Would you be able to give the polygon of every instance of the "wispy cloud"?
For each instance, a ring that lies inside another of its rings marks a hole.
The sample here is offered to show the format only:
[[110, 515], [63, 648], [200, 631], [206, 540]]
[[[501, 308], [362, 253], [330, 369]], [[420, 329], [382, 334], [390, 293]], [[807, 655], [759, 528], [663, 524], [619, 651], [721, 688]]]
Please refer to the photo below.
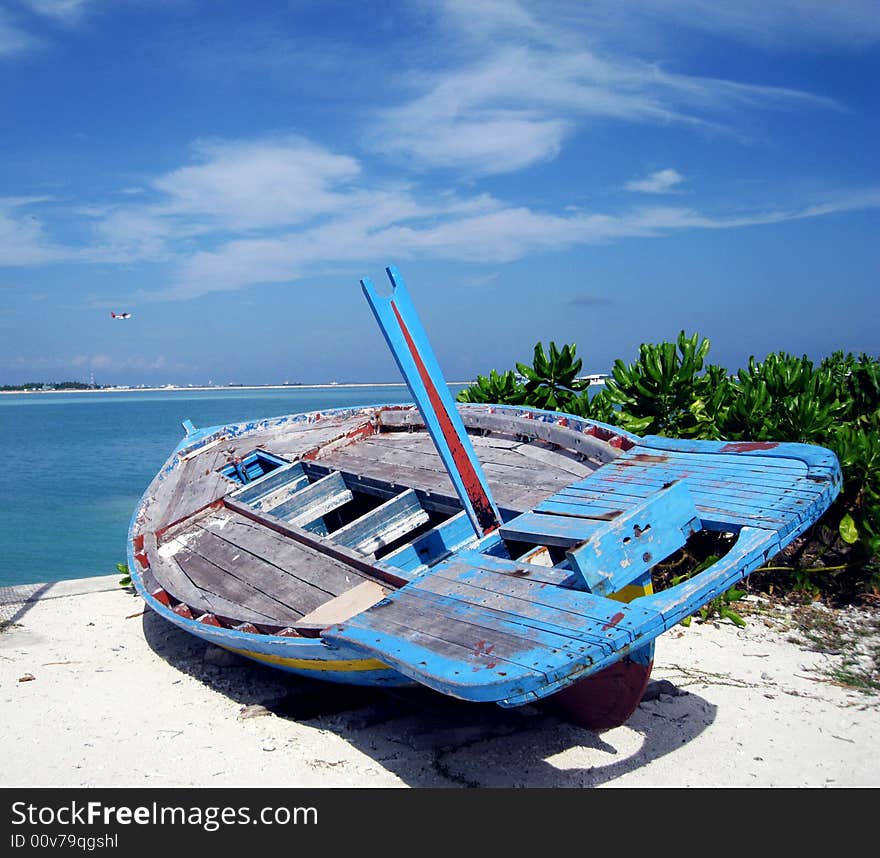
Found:
[[23, 53], [40, 46], [42, 42], [13, 21], [4, 9], [0, 9], [0, 58], [9, 57]]
[[[761, 0], [739, 0], [733, 3], [720, 3], [715, 0], [640, 0], [633, 11], [627, 3], [627, 13], [634, 11], [645, 16], [653, 15], [680, 26], [716, 33], [774, 50], [803, 49], [819, 49], [830, 46], [858, 49], [880, 41], [880, 18], [875, 0], [844, 0], [831, 4], [823, 0], [775, 0], [771, 3]], [[621, 5], [613, 0], [601, 0], [600, 5]]]
[[43, 197], [0, 197], [0, 266], [32, 266], [73, 259], [77, 257], [77, 251], [59, 246], [46, 236], [42, 222], [36, 214], [32, 213], [31, 206], [49, 200]]
[[653, 173], [642, 179], [629, 181], [624, 186], [624, 190], [646, 193], [666, 193], [670, 191], [683, 181], [684, 177], [674, 169], [668, 168]]
[[467, 35], [456, 32], [463, 45], [478, 32], [482, 48], [431, 77], [411, 80], [422, 92], [407, 102], [380, 112], [370, 142], [376, 151], [412, 160], [427, 167], [458, 168], [477, 174], [500, 174], [556, 157], [568, 135], [596, 121], [614, 120], [638, 123], [677, 123], [696, 128], [725, 128], [733, 109], [778, 109], [784, 107], [839, 108], [833, 99], [801, 90], [689, 75], [630, 57], [619, 46], [591, 48], [575, 33], [540, 22], [523, 4], [487, 2], [477, 4], [465, 18], [462, 3], [445, 3], [447, 27], [467, 27]]
[[86, 7], [93, 4], [94, 0], [19, 0], [19, 6], [14, 16], [4, 9], [0, 8], [0, 58], [10, 58], [48, 47], [46, 39], [36, 33], [45, 22], [56, 24], [70, 24], [80, 20]]
[[[375, 178], [352, 156], [336, 153], [300, 138], [202, 143], [195, 148], [195, 161], [145, 183], [146, 192], [127, 199], [124, 205], [95, 206], [87, 213], [94, 223], [95, 241], [86, 248], [66, 248], [50, 240], [34, 213], [42, 197], [0, 199], [0, 264], [25, 266], [65, 260], [95, 263], [162, 262], [171, 269], [170, 285], [138, 299], [174, 300], [239, 289], [258, 283], [293, 282], [331, 267], [414, 258], [492, 264], [513, 262], [532, 254], [694, 229], [731, 229], [880, 207], [880, 187], [843, 193], [797, 207], [707, 212], [696, 207], [643, 206], [620, 210], [590, 210], [567, 207], [561, 213], [513, 204], [488, 194], [440, 193]], [[642, 190], [670, 190], [683, 178], [669, 168], [640, 181]]]
[[77, 18], [88, 6], [93, 5], [94, 0], [21, 0], [24, 4], [37, 14], [60, 20], [69, 20]]
[[[880, 207], [880, 189], [861, 191], [793, 209], [773, 209], [711, 214], [692, 208], [673, 206], [636, 207], [622, 212], [569, 210], [562, 214], [513, 205], [485, 194], [466, 199], [453, 195], [421, 203], [415, 192], [390, 191], [361, 177], [361, 205], [328, 208], [307, 222], [264, 231], [258, 236], [239, 235], [182, 257], [172, 287], [144, 298], [184, 299], [219, 291], [235, 290], [254, 283], [293, 282], [329, 266], [412, 258], [463, 261], [478, 263], [507, 263], [537, 253], [639, 237], [652, 237], [690, 229], [728, 229], [828, 215], [837, 212]], [[332, 197], [344, 188], [335, 188]]]
[[163, 355], [146, 356], [142, 355], [119, 356], [103, 353], [81, 354], [53, 356], [40, 355], [27, 357], [22, 355], [0, 357], [0, 368], [15, 370], [36, 370], [64, 372], [71, 370], [86, 371], [92, 370], [111, 371], [181, 370], [187, 367], [183, 364], [173, 364]]
[[880, 23], [875, 0], [842, 0], [834, 4], [821, 0], [740, 0], [723, 3], [712, 0], [598, 0], [582, 3], [565, 0], [520, 0], [515, 4], [506, 0], [446, 0], [443, 4], [448, 16], [464, 27], [469, 23], [476, 39], [505, 27], [530, 28], [535, 35], [549, 30], [547, 22], [579, 31], [593, 43], [660, 47], [681, 41], [682, 33], [702, 31], [772, 51], [823, 49], [828, 47], [858, 50], [880, 40]]

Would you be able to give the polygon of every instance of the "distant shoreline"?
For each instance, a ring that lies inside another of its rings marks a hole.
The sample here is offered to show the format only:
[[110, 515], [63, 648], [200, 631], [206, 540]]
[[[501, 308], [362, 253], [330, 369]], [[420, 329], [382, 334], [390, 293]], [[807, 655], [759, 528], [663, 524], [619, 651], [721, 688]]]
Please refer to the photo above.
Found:
[[[199, 391], [273, 390], [323, 389], [334, 388], [405, 387], [404, 382], [377, 382], [375, 383], [342, 383], [255, 385], [176, 386], [172, 385], [153, 387], [114, 387], [90, 389], [79, 389], [13, 390], [0, 390], [0, 395], [72, 394], [160, 392]], [[467, 386], [474, 382], [447, 382], [451, 386]]]

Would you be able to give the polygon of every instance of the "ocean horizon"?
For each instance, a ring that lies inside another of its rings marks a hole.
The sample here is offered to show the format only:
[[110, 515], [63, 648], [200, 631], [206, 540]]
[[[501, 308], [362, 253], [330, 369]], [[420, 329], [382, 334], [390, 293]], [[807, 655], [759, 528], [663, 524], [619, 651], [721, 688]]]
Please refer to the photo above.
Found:
[[[129, 522], [143, 493], [184, 435], [183, 420], [190, 420], [199, 428], [333, 408], [407, 403], [413, 401], [404, 383], [340, 384], [318, 386], [294, 385], [275, 387], [174, 388], [8, 393], [0, 398], [0, 431], [7, 442], [4, 464], [6, 488], [0, 497], [0, 587], [115, 574], [117, 563], [124, 563]], [[449, 383], [453, 396], [467, 383]]]

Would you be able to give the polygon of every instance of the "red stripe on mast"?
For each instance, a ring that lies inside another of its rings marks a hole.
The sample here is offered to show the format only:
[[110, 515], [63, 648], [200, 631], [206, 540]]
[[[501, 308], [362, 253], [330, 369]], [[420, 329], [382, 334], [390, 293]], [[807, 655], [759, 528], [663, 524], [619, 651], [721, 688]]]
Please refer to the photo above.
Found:
[[489, 498], [467, 452], [464, 448], [458, 433], [423, 362], [416, 346], [393, 300], [390, 303], [436, 415], [442, 432], [480, 525], [485, 534], [497, 529], [500, 525]]

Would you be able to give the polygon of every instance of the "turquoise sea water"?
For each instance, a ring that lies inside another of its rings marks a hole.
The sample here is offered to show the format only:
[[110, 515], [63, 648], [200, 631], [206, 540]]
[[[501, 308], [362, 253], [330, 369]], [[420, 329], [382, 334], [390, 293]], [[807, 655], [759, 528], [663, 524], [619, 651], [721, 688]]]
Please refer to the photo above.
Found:
[[[55, 393], [0, 396], [0, 437], [4, 442], [0, 496], [0, 586], [115, 574], [115, 563], [125, 562], [126, 538], [130, 519], [143, 492], [183, 436], [182, 421], [189, 418], [199, 427], [340, 407], [412, 401], [405, 385], [389, 386], [195, 391]], [[461, 386], [450, 386], [455, 394]]]

